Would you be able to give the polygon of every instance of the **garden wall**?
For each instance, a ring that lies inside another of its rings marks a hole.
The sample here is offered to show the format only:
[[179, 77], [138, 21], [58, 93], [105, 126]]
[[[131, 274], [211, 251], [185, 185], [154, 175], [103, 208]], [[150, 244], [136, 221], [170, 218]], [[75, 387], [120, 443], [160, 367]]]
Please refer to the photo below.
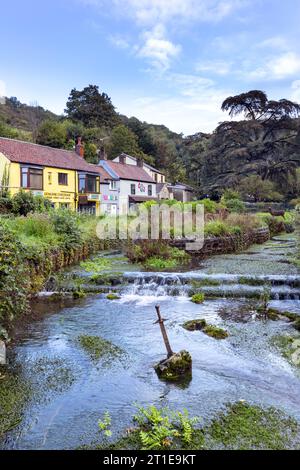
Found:
[[[256, 229], [243, 234], [234, 234], [229, 236], [217, 237], [210, 237], [205, 239], [203, 249], [194, 251], [189, 249], [189, 253], [195, 256], [203, 257], [240, 251], [245, 249], [254, 244], [262, 244], [269, 240], [271, 235], [270, 234], [269, 228], [262, 228]], [[171, 245], [184, 249], [186, 241], [182, 240], [175, 240]]]

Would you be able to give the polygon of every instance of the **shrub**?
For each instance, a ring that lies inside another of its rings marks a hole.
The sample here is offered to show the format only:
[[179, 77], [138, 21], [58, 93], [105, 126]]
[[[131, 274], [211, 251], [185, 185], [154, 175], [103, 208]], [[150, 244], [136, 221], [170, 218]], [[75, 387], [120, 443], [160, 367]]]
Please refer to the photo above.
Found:
[[215, 221], [211, 221], [206, 224], [205, 223], [204, 231], [205, 235], [208, 235], [218, 237], [226, 235], [230, 233], [230, 230], [226, 223], [220, 220], [213, 220]]
[[79, 227], [78, 217], [75, 213], [68, 210], [59, 210], [52, 213], [51, 217], [54, 227], [55, 232], [61, 236], [66, 248], [70, 248], [75, 247], [79, 245], [81, 240], [81, 231]]
[[6, 196], [0, 196], [0, 214], [6, 214], [12, 212], [13, 205], [12, 202], [11, 198]]
[[22, 190], [14, 195], [11, 202], [12, 204], [12, 212], [16, 215], [21, 215], [25, 216], [32, 212], [41, 212], [48, 211], [51, 207], [51, 202], [47, 199], [42, 196], [34, 196], [31, 191], [27, 192]]
[[170, 269], [174, 268], [178, 265], [178, 261], [175, 259], [165, 259], [155, 256], [156, 257], [151, 257], [145, 261], [144, 266], [149, 269], [161, 270], [166, 269]]
[[232, 212], [241, 213], [245, 211], [245, 206], [244, 202], [238, 199], [230, 199], [226, 201], [226, 206], [230, 212]]
[[[205, 205], [204, 206], [204, 208], [205, 212], [210, 213], [215, 213], [217, 209], [217, 203], [208, 198], [206, 198], [201, 200], [192, 202], [193, 209], [194, 208], [199, 204]], [[190, 204], [189, 202], [188, 204]]]

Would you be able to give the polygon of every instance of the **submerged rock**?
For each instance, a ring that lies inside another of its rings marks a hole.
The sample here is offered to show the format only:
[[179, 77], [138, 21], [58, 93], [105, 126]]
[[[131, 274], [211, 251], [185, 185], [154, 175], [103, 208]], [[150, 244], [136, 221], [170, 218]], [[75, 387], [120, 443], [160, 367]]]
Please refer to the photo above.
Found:
[[179, 381], [187, 378], [191, 378], [192, 372], [192, 357], [188, 351], [183, 350], [178, 353], [173, 354], [170, 358], [165, 359], [157, 364], [154, 367], [157, 374], [160, 378], [169, 381]]
[[227, 332], [227, 331], [213, 325], [207, 324], [205, 319], [198, 319], [194, 320], [188, 321], [183, 324], [183, 328], [184, 328], [189, 331], [201, 331], [209, 336], [214, 338], [217, 339], [224, 339], [228, 337], [229, 336]]

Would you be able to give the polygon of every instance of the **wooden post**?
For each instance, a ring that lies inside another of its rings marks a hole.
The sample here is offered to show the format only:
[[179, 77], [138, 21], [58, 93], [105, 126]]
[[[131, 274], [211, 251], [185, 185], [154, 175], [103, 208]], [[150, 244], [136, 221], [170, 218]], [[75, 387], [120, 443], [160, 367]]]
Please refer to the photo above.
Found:
[[160, 307], [161, 306], [157, 305], [155, 307], [157, 313], [158, 319], [155, 323], [156, 324], [157, 322], [160, 326], [161, 331], [163, 338], [167, 351], [167, 357], [169, 358], [174, 355], [174, 354], [171, 348], [167, 334], [164, 324], [165, 319], [162, 318], [160, 312]]

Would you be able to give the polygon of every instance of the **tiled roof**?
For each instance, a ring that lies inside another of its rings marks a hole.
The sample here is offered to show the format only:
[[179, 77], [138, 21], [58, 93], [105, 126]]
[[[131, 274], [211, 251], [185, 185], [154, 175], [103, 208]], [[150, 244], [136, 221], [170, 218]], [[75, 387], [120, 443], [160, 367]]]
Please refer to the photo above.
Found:
[[106, 163], [119, 177], [121, 179], [133, 180], [138, 181], [153, 183], [154, 183], [154, 181], [151, 177], [143, 168], [133, 165], [124, 164], [108, 160]]
[[11, 162], [15, 162], [23, 164], [28, 164], [52, 167], [64, 169], [75, 170], [94, 173], [98, 173], [98, 172], [94, 165], [88, 163], [74, 151], [63, 150], [21, 141], [0, 137], [0, 153], [3, 153]]

